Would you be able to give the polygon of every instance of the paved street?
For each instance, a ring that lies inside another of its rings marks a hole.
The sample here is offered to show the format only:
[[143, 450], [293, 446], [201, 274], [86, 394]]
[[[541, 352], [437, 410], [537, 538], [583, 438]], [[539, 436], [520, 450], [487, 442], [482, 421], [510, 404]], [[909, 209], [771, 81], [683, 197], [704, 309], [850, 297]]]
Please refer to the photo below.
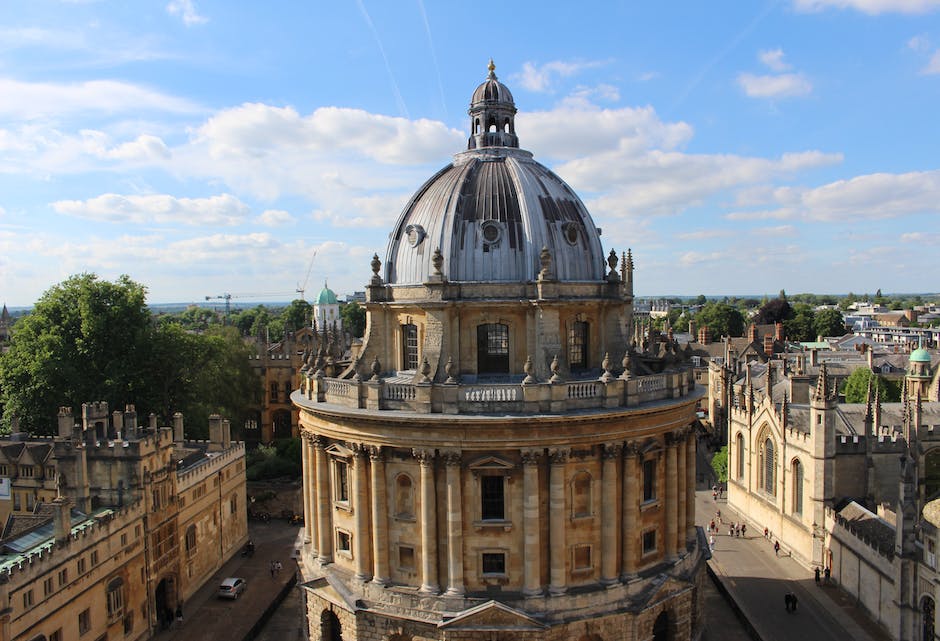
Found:
[[[279, 593], [291, 581], [297, 566], [291, 555], [299, 527], [287, 525], [284, 521], [273, 520], [269, 523], [249, 522], [249, 533], [256, 546], [256, 553], [250, 559], [237, 554], [183, 605], [184, 624], [171, 630], [159, 632], [154, 638], [160, 641], [214, 641], [220, 639], [238, 641], [245, 639], [272, 604]], [[217, 588], [222, 579], [229, 576], [237, 576], [247, 579], [248, 588], [242, 597], [233, 601], [216, 598]], [[284, 568], [276, 577], [271, 575], [270, 562], [280, 560]], [[298, 639], [296, 630], [293, 636], [285, 634], [275, 637], [280, 641]]]
[[[787, 556], [775, 557], [772, 542], [763, 537], [757, 525], [748, 523], [748, 537], [729, 537], [726, 527], [729, 522], [740, 522], [742, 518], [731, 510], [722, 498], [716, 505], [710, 491], [698, 491], [696, 501], [697, 523], [705, 528], [714, 516], [717, 508], [721, 510], [724, 528], [720, 527], [710, 565], [713, 571], [752, 626], [762, 641], [825, 641], [850, 638], [859, 641], [884, 641], [891, 638], [836, 586], [817, 587], [812, 573]], [[797, 595], [799, 605], [795, 613], [787, 613], [783, 596], [789, 591]]]

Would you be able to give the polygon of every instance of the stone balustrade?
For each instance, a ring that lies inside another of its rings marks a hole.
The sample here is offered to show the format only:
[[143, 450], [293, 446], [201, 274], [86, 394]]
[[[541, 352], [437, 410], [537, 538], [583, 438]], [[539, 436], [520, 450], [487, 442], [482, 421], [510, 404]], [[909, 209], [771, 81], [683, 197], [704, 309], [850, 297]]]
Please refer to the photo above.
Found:
[[689, 367], [656, 374], [626, 378], [612, 378], [607, 381], [595, 379], [558, 382], [494, 384], [482, 383], [465, 384], [388, 382], [382, 379], [364, 381], [311, 376], [303, 380], [301, 389], [294, 393], [294, 401], [302, 405], [324, 403], [359, 409], [440, 413], [475, 414], [500, 413], [528, 414], [623, 407], [633, 407], [652, 402], [685, 397], [694, 391], [694, 384]]

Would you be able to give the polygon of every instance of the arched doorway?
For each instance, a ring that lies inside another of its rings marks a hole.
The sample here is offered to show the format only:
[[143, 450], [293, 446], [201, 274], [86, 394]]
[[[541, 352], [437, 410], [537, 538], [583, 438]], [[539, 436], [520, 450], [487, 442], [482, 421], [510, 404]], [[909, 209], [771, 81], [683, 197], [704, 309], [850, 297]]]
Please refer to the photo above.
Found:
[[291, 412], [288, 410], [278, 410], [274, 412], [272, 419], [272, 439], [278, 439], [289, 438], [292, 436], [291, 421]]
[[343, 641], [342, 633], [340, 621], [334, 612], [329, 610], [324, 610], [321, 614], [320, 620], [321, 635], [320, 637], [322, 641]]
[[167, 629], [172, 625], [174, 608], [177, 600], [175, 580], [171, 575], [160, 580], [157, 585], [154, 594], [154, 613], [159, 625], [160, 629]]
[[922, 617], [922, 639], [926, 641], [933, 641], [935, 632], [935, 603], [933, 599], [929, 597], [924, 597], [922, 601], [921, 611]]
[[671, 633], [671, 623], [669, 615], [667, 611], [663, 611], [656, 619], [653, 626], [653, 641], [671, 641], [673, 637]]

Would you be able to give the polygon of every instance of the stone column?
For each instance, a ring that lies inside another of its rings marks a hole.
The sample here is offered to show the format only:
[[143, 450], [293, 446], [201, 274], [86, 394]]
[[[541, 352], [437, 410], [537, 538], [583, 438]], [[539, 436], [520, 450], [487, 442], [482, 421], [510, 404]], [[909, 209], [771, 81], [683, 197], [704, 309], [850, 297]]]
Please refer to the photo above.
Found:
[[543, 594], [543, 587], [541, 583], [541, 564], [540, 517], [539, 511], [540, 503], [539, 466], [542, 451], [536, 450], [527, 450], [522, 452], [523, 474], [523, 493], [524, 497], [523, 514], [524, 552], [524, 571], [523, 594], [527, 596], [539, 596]]
[[390, 580], [388, 553], [388, 533], [386, 479], [384, 455], [380, 446], [372, 446], [369, 451], [371, 463], [371, 484], [372, 488], [371, 499], [372, 534], [373, 552], [373, 582], [385, 586]]
[[617, 472], [617, 461], [621, 454], [622, 446], [618, 444], [604, 444], [603, 451], [601, 498], [601, 583], [605, 585], [612, 585], [618, 582], [617, 552], [618, 542], [618, 516], [619, 510], [616, 503], [618, 477]]
[[550, 583], [549, 590], [552, 595], [560, 595], [566, 593], [567, 561], [569, 552], [566, 541], [566, 526], [565, 475], [567, 458], [569, 454], [569, 449], [554, 449], [549, 452], [550, 459], [549, 496], [549, 541], [551, 553], [550, 574]]
[[666, 435], [666, 464], [665, 475], [666, 495], [663, 502], [665, 513], [665, 554], [667, 560], [674, 560], [678, 554], [676, 544], [678, 528], [677, 455], [676, 436], [671, 433]]
[[332, 562], [332, 536], [330, 482], [330, 477], [327, 457], [322, 439], [315, 436], [314, 441], [316, 469], [316, 488], [318, 547], [318, 560], [323, 564]]
[[696, 451], [697, 443], [694, 429], [690, 429], [687, 439], [686, 451], [687, 497], [687, 517], [686, 528], [688, 540], [694, 540], [696, 536], [695, 511], [696, 471]]
[[304, 528], [304, 544], [310, 544], [314, 536], [314, 529], [313, 525], [314, 517], [311, 496], [313, 492], [315, 474], [313, 457], [311, 455], [311, 447], [308, 435], [302, 435], [302, 469]]
[[414, 456], [418, 459], [420, 466], [420, 493], [421, 499], [420, 522], [420, 530], [422, 555], [421, 564], [421, 591], [427, 593], [439, 593], [438, 576], [436, 498], [434, 478], [434, 452], [427, 450], [413, 450]]
[[445, 595], [452, 596], [460, 596], [464, 595], [463, 568], [462, 513], [462, 489], [461, 456], [459, 451], [450, 451], [443, 454], [446, 467], [447, 530], [448, 538], [448, 585]]
[[638, 486], [638, 449], [636, 443], [628, 443], [624, 451], [625, 455], [624, 462], [622, 547], [622, 565], [621, 580], [626, 582], [636, 577], [637, 573], [637, 548], [639, 497]]
[[355, 453], [354, 460], [353, 492], [354, 498], [353, 506], [356, 528], [356, 533], [354, 543], [356, 578], [361, 581], [367, 581], [372, 579], [369, 538], [369, 504], [366, 463], [368, 452], [367, 446], [360, 444], [356, 444], [352, 447]]
[[677, 462], [678, 466], [677, 477], [678, 510], [677, 519], [677, 527], [676, 542], [677, 548], [680, 553], [684, 553], [686, 546], [686, 536], [687, 514], [688, 507], [687, 498], [687, 477], [686, 464], [687, 458], [686, 449], [686, 436], [684, 430], [679, 436], [677, 448]]

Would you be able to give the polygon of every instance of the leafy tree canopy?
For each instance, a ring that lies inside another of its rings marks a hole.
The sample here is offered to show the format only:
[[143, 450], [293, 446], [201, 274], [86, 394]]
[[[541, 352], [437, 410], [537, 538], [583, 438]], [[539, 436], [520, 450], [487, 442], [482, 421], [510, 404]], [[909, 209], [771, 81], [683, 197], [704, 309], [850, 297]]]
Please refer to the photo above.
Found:
[[0, 400], [4, 407], [3, 425], [7, 430], [14, 415], [19, 419], [21, 429], [37, 434], [54, 434], [58, 407], [67, 406], [77, 410], [84, 402], [105, 400], [115, 409], [133, 403], [139, 415], [157, 414], [167, 424], [173, 412], [180, 411], [186, 416], [187, 431], [206, 429], [207, 414], [217, 412], [229, 417], [236, 431], [243, 423], [244, 407], [260, 398], [260, 384], [251, 371], [246, 349], [236, 332], [218, 328], [202, 334], [187, 332], [181, 324], [168, 321], [157, 324], [145, 304], [146, 288], [123, 275], [115, 282], [99, 280], [95, 274], [81, 274], [70, 278], [44, 292], [31, 313], [18, 322], [7, 352], [0, 357]]
[[843, 387], [846, 403], [863, 403], [867, 402], [869, 380], [874, 377], [873, 390], [876, 390], [877, 396], [882, 402], [900, 402], [900, 387], [897, 382], [889, 380], [878, 374], [874, 374], [868, 367], [859, 367], [846, 380]]
[[782, 322], [792, 317], [793, 313], [793, 309], [788, 301], [783, 298], [778, 298], [764, 303], [755, 316], [753, 322], [759, 325], [768, 324], [774, 324], [778, 322]]
[[711, 466], [715, 473], [717, 478], [720, 483], [726, 483], [728, 479], [728, 446], [725, 445], [713, 455], [711, 462]]
[[736, 337], [744, 335], [744, 317], [738, 309], [726, 303], [714, 302], [709, 302], [695, 315], [694, 319], [699, 327], [708, 326], [713, 337], [728, 336]]
[[814, 324], [816, 334], [820, 336], [841, 336], [845, 334], [845, 325], [842, 313], [838, 310], [832, 309], [826, 309], [817, 311]]
[[349, 333], [354, 337], [359, 338], [364, 335], [366, 320], [366, 316], [365, 309], [354, 301], [343, 305], [340, 309], [340, 315], [344, 326]]

